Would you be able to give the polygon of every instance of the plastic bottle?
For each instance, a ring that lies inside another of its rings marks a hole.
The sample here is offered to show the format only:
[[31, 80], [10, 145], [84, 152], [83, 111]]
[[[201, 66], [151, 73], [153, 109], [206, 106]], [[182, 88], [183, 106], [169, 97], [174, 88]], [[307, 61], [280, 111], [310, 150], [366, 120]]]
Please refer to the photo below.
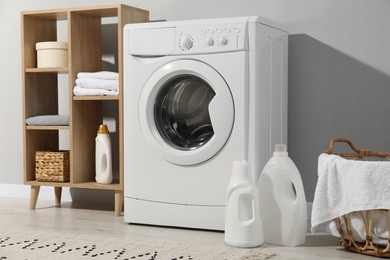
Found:
[[258, 185], [260, 196], [260, 205], [264, 226], [264, 236], [265, 242], [273, 244], [288, 246], [296, 246], [304, 243], [306, 238], [307, 218], [307, 205], [302, 180], [299, 172], [293, 161], [289, 158], [286, 145], [276, 145], [272, 158], [267, 162], [259, 179]]
[[264, 242], [263, 233], [263, 229], [260, 212], [259, 195], [257, 187], [250, 177], [248, 163], [245, 161], [234, 161], [233, 164], [231, 180], [228, 187], [227, 200], [225, 214], [225, 230], [224, 239], [226, 244], [236, 247], [254, 247], [259, 246]]
[[111, 141], [108, 129], [106, 125], [100, 125], [98, 130], [96, 140], [95, 138], [96, 146], [95, 164], [96, 170], [96, 175], [95, 179], [97, 183], [106, 184], [112, 183], [113, 176], [112, 171], [112, 160], [111, 145]]

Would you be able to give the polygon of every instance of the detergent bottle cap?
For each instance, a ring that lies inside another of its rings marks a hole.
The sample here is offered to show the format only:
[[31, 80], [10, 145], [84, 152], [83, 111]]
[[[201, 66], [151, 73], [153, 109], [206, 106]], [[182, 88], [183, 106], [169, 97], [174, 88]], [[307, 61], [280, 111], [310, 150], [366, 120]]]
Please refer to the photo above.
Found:
[[244, 160], [242, 161], [235, 161], [237, 160], [233, 161], [232, 173], [231, 178], [238, 179], [248, 179], [249, 175], [249, 171], [248, 162]]
[[109, 131], [107, 125], [101, 124], [103, 125], [100, 125], [98, 129], [97, 134], [109, 134]]
[[275, 147], [275, 149], [273, 153], [273, 156], [282, 157], [288, 157], [287, 146], [288, 145], [282, 144], [276, 144]]

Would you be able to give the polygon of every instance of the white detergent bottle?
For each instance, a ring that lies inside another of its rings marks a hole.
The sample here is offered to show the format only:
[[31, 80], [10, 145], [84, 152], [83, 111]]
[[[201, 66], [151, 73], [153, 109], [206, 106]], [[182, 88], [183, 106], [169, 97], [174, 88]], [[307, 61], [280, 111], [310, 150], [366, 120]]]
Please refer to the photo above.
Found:
[[259, 246], [264, 242], [263, 233], [263, 229], [260, 212], [259, 203], [259, 195], [258, 190], [249, 173], [248, 163], [245, 161], [234, 161], [233, 164], [231, 180], [228, 187], [227, 198], [225, 213], [225, 230], [224, 239], [226, 244], [236, 247], [255, 247]]
[[97, 183], [108, 184], [112, 183], [113, 176], [112, 171], [112, 162], [111, 141], [108, 129], [106, 125], [100, 125], [98, 130], [96, 140], [95, 138], [96, 146], [95, 165], [96, 171], [96, 175], [95, 179]]
[[276, 145], [272, 158], [267, 162], [259, 179], [258, 185], [260, 196], [260, 205], [264, 226], [264, 236], [265, 242], [278, 245], [289, 246], [297, 246], [303, 244], [306, 238], [307, 218], [307, 205], [302, 180], [299, 172], [293, 161], [289, 158], [286, 145]]

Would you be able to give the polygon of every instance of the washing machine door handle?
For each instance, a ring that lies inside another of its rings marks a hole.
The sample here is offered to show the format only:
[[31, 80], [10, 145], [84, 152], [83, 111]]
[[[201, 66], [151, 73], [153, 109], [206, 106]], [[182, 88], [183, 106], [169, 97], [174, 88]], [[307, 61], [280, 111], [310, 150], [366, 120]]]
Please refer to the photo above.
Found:
[[224, 93], [217, 93], [214, 97], [210, 102], [208, 107], [209, 111], [210, 120], [214, 131], [214, 135], [218, 136], [221, 140], [228, 140], [232, 130], [234, 122], [234, 105], [231, 96], [224, 95]]

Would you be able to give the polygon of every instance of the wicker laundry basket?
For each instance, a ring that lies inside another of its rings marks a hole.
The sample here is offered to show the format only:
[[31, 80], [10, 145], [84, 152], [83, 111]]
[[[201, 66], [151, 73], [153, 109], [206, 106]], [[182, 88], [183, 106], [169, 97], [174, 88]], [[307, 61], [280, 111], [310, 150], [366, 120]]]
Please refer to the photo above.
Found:
[[37, 181], [54, 182], [69, 182], [70, 180], [69, 151], [37, 151], [35, 158], [36, 168], [35, 175]]
[[[334, 219], [336, 226], [340, 236], [340, 244], [346, 249], [361, 254], [385, 258], [390, 258], [390, 237], [387, 238], [387, 245], [377, 244], [373, 243], [373, 231], [377, 224], [374, 217], [374, 213], [380, 213], [387, 225], [387, 229], [390, 236], [390, 224], [389, 211], [386, 209], [382, 209], [378, 210], [370, 210], [363, 214], [363, 212], [354, 212], [354, 214], [358, 214], [359, 218], [362, 222], [364, 229], [365, 237], [365, 241], [361, 242], [355, 241], [352, 234], [352, 229], [351, 214], [347, 214]], [[328, 154], [336, 154], [347, 159], [364, 160], [390, 160], [390, 153], [379, 153], [366, 149], [357, 149], [350, 140], [338, 138], [331, 140], [329, 150], [324, 152]], [[336, 143], [347, 143], [352, 150], [350, 153], [334, 153], [334, 147]]]

